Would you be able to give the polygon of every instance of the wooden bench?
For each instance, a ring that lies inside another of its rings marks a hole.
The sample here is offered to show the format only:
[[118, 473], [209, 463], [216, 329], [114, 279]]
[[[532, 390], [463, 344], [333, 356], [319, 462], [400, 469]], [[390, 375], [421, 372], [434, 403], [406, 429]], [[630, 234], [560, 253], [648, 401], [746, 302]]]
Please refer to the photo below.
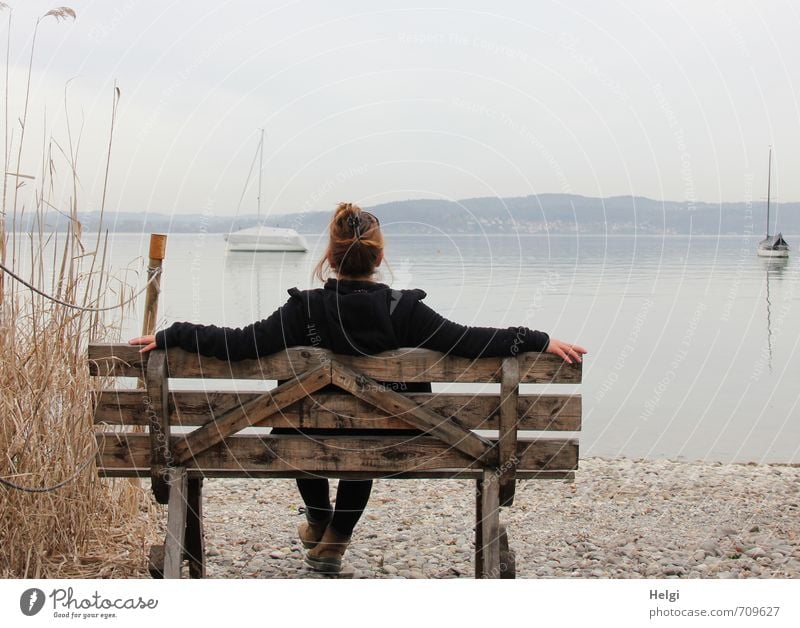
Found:
[[[151, 550], [151, 573], [157, 577], [180, 577], [184, 558], [188, 560], [190, 577], [205, 576], [202, 509], [202, 478], [289, 478], [306, 477], [403, 479], [416, 478], [476, 478], [475, 577], [514, 577], [514, 561], [500, 517], [500, 507], [513, 504], [516, 479], [572, 479], [578, 463], [578, 440], [558, 433], [580, 431], [582, 399], [576, 394], [519, 394], [519, 384], [578, 384], [581, 379], [581, 364], [567, 364], [550, 354], [526, 353], [514, 357], [471, 360], [420, 349], [401, 349], [372, 356], [346, 356], [311, 347], [297, 347], [259, 359], [231, 363], [174, 349], [138, 354], [138, 348], [122, 344], [91, 344], [88, 353], [91, 374], [100, 377], [133, 377], [146, 384], [138, 388], [111, 388], [113, 380], [103, 380], [97, 396], [94, 415], [97, 432], [99, 475], [107, 477], [150, 477], [156, 501], [168, 505], [166, 542]], [[500, 393], [447, 392], [401, 393], [379, 382], [417, 382], [500, 383]], [[247, 427], [332, 428], [358, 431], [310, 438], [299, 434], [239, 434]], [[227, 380], [287, 380], [269, 391], [224, 391], [218, 381]], [[171, 377], [196, 380], [193, 390], [170, 389]], [[425, 433], [410, 437], [380, 430], [417, 429]], [[518, 429], [542, 432], [534, 438], [518, 438]]]

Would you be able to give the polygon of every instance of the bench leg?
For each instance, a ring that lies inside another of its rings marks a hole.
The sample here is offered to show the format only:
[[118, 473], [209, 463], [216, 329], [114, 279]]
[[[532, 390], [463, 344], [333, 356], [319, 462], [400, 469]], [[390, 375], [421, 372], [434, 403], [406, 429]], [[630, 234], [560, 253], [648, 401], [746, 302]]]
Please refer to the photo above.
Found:
[[500, 524], [500, 577], [503, 579], [514, 579], [516, 574], [515, 566], [515, 551], [509, 547], [506, 525]]
[[152, 579], [163, 579], [164, 565], [164, 544], [160, 545], [154, 545], [150, 547], [148, 565], [148, 570]]
[[501, 578], [500, 561], [499, 483], [493, 470], [488, 469], [483, 471], [483, 477], [477, 481], [476, 502], [476, 578]]
[[482, 531], [483, 527], [482, 522], [482, 499], [483, 479], [476, 479], [475, 506], [476, 515], [475, 536], [475, 556], [474, 560], [475, 574], [475, 579], [481, 579], [483, 576], [483, 540]]
[[193, 478], [188, 480], [188, 494], [185, 547], [184, 557], [189, 561], [190, 578], [205, 578], [205, 557], [202, 504], [202, 490], [203, 478]]
[[186, 531], [188, 480], [186, 469], [180, 467], [169, 470], [169, 482], [170, 486], [168, 507], [167, 534], [164, 552], [164, 563], [163, 574], [164, 578], [180, 578]]

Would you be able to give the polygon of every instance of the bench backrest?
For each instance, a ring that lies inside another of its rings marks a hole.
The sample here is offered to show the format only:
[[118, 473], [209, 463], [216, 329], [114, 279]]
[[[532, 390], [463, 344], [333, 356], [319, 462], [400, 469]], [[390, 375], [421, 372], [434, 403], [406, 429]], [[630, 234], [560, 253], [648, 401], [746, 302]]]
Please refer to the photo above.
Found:
[[[98, 465], [101, 474], [109, 476], [152, 475], [158, 498], [168, 466], [184, 466], [193, 474], [208, 476], [287, 477], [312, 476], [353, 477], [473, 477], [487, 467], [496, 469], [506, 504], [512, 500], [515, 477], [570, 477], [578, 462], [578, 439], [558, 437], [558, 432], [578, 432], [581, 426], [581, 400], [578, 394], [520, 394], [519, 384], [578, 384], [581, 380], [581, 364], [567, 364], [550, 354], [526, 353], [511, 357], [470, 360], [421, 349], [400, 349], [372, 356], [347, 356], [312, 347], [296, 347], [256, 360], [229, 362], [174, 349], [140, 354], [138, 348], [123, 344], [90, 344], [88, 353], [91, 374], [100, 377], [134, 377], [145, 383], [143, 388], [111, 388], [107, 379], [100, 387], [95, 412], [99, 448]], [[382, 386], [379, 381], [414, 382], [500, 383], [500, 393], [468, 392], [405, 393]], [[307, 428], [336, 428], [351, 431], [322, 436], [254, 434], [240, 431], [251, 427]], [[217, 382], [228, 379], [287, 380], [269, 391], [231, 391]], [[170, 379], [196, 380], [194, 389], [170, 389]], [[421, 429], [421, 435], [396, 435], [384, 430]], [[543, 432], [535, 438], [519, 438], [520, 429]]]

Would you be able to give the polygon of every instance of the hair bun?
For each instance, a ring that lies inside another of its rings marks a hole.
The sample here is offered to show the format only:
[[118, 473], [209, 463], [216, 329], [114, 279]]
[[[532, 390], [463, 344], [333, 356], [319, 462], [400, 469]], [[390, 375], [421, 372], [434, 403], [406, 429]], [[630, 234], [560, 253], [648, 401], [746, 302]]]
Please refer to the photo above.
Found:
[[359, 214], [361, 210], [358, 206], [351, 203], [340, 202], [337, 207], [334, 217], [334, 221], [338, 222], [341, 220], [350, 216]]
[[339, 202], [329, 228], [330, 238], [326, 253], [315, 268], [315, 275], [322, 281], [324, 268], [329, 267], [341, 275], [356, 277], [372, 275], [380, 262], [380, 257], [383, 251], [383, 238], [378, 220], [368, 212], [363, 212], [359, 206], [352, 203]]

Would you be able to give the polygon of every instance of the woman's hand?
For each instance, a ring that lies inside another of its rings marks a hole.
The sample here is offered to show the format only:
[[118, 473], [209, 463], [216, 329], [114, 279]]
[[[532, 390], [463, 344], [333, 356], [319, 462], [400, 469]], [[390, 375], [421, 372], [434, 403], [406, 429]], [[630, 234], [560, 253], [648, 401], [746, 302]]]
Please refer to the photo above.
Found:
[[154, 335], [146, 335], [131, 339], [129, 342], [130, 345], [146, 345], [141, 349], [140, 349], [139, 353], [145, 353], [157, 348]]
[[564, 359], [566, 362], [571, 364], [574, 361], [579, 363], [582, 362], [582, 355], [588, 352], [587, 350], [577, 345], [551, 338], [548, 346], [546, 352], [556, 355]]

